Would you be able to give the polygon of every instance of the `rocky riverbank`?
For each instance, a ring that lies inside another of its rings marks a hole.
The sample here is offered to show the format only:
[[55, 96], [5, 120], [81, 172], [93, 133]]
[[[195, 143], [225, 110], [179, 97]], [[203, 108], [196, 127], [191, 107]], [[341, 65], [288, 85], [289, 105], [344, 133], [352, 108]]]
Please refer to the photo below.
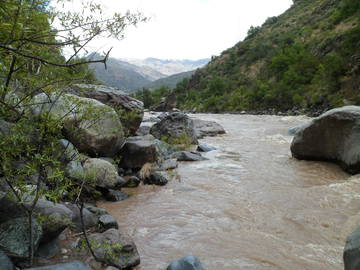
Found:
[[[205, 123], [194, 125], [194, 121], [184, 114], [176, 113], [161, 115], [147, 132], [141, 134], [140, 125], [144, 115], [142, 103], [113, 88], [96, 85], [75, 85], [64, 90], [58, 95], [48, 96], [42, 93], [34, 96], [34, 104], [30, 108], [30, 113], [36, 117], [41, 117], [45, 114], [62, 122], [62, 138], [53, 146], [54, 158], [60, 161], [63, 172], [68, 180], [68, 184], [54, 200], [47, 195], [40, 195], [53, 188], [53, 183], [48, 179], [37, 177], [36, 171], [25, 180], [24, 192], [20, 193], [17, 180], [5, 176], [1, 177], [0, 194], [0, 264], [3, 270], [12, 270], [16, 267], [26, 268], [30, 257], [38, 267], [33, 269], [90, 269], [102, 269], [107, 265], [117, 269], [130, 269], [140, 263], [140, 258], [135, 245], [131, 238], [120, 230], [115, 218], [95, 204], [97, 200], [117, 201], [126, 199], [130, 196], [122, 191], [122, 187], [135, 188], [140, 184], [153, 185], [165, 185], [172, 179], [168, 171], [177, 167], [177, 161], [196, 161], [205, 160], [199, 152], [180, 149], [184, 140], [192, 145], [198, 145], [197, 137], [226, 133], [217, 123]], [[2, 120], [0, 124], [1, 137], [4, 141], [17, 133], [15, 124]], [[204, 151], [211, 151], [210, 146], [199, 146]], [[76, 199], [70, 199], [73, 192], [77, 192]], [[29, 166], [24, 162], [15, 166]], [[49, 266], [59, 262], [61, 265]], [[84, 264], [75, 260], [82, 260]]]

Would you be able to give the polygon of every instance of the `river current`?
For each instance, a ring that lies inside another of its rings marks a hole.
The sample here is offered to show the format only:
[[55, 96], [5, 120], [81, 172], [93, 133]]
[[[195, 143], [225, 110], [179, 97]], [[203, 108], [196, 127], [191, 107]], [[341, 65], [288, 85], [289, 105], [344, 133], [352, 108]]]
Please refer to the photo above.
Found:
[[214, 146], [218, 149], [204, 154], [208, 161], [180, 163], [171, 182], [164, 187], [150, 186], [141, 186], [136, 189], [127, 189], [133, 195], [127, 200], [115, 203], [106, 203], [100, 204], [116, 217], [122, 230], [132, 236], [138, 248], [142, 260], [138, 270], [165, 270], [170, 261], [189, 254], [198, 256], [206, 270], [250, 270], [343, 269], [342, 256], [346, 236], [360, 224], [360, 176], [349, 176], [336, 165], [324, 162], [300, 161], [292, 158], [289, 150], [292, 137], [287, 134], [289, 128], [307, 121], [306, 117], [195, 114], [190, 116], [201, 119], [218, 121], [225, 129], [227, 134], [216, 137], [206, 137], [199, 142]]

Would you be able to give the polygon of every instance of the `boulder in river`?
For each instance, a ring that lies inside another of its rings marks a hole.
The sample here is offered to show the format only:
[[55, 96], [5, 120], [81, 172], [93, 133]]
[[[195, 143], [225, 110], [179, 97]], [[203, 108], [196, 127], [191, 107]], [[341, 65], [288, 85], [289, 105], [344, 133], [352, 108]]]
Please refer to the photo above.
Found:
[[346, 242], [343, 255], [344, 263], [344, 270], [356, 270], [360, 269], [360, 227], [357, 228], [357, 229], [348, 236]]
[[138, 253], [137, 249], [134, 243], [129, 236], [115, 229], [110, 229], [102, 233], [98, 233], [90, 235], [89, 239], [91, 243], [95, 243], [93, 247], [94, 252], [97, 257], [108, 264], [119, 268], [120, 269], [130, 269], [136, 265], [140, 264], [140, 257]]
[[128, 135], [134, 135], [138, 129], [142, 121], [144, 113], [143, 103], [127, 94], [119, 89], [103, 85], [81, 84], [75, 84], [70, 87], [69, 92], [77, 95], [97, 100], [113, 108], [119, 112], [119, 116], [122, 123], [127, 132]]
[[177, 161], [200, 161], [209, 160], [201, 155], [200, 153], [184, 151], [179, 151], [170, 155], [170, 158], [175, 159], [177, 159]]
[[221, 125], [214, 121], [210, 121], [198, 119], [194, 119], [193, 122], [194, 122], [194, 126], [197, 138], [200, 139], [206, 136], [215, 136], [226, 133], [224, 129]]
[[150, 130], [150, 134], [151, 134], [156, 138], [161, 139], [165, 138], [169, 140], [185, 139], [190, 141], [189, 142], [193, 144], [198, 144], [197, 137], [195, 132], [193, 120], [183, 113], [176, 112], [170, 114], [166, 116], [158, 122], [153, 125]]
[[360, 106], [346, 106], [331, 110], [314, 119], [300, 128], [296, 133], [291, 145], [291, 151], [293, 156], [298, 159], [311, 160], [318, 160], [333, 161], [337, 163], [346, 171], [350, 173], [355, 174], [360, 172]]
[[167, 268], [167, 270], [204, 270], [204, 269], [200, 261], [197, 257], [189, 255], [177, 260], [172, 262]]
[[43, 114], [48, 112], [56, 119], [63, 122], [64, 131], [68, 140], [74, 144], [79, 151], [84, 152], [92, 156], [96, 156], [113, 157], [118, 153], [125, 140], [123, 127], [114, 109], [94, 99], [79, 97], [75, 95], [67, 94], [61, 94], [49, 96], [43, 93], [35, 96], [34, 101], [35, 105], [30, 108], [35, 115]]

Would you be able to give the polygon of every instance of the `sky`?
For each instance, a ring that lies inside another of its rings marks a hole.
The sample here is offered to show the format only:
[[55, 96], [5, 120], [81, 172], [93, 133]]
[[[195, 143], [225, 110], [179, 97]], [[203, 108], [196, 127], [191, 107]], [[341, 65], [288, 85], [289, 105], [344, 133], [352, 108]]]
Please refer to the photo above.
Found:
[[260, 26], [268, 17], [280, 15], [291, 6], [293, 0], [97, 0], [110, 11], [123, 12], [127, 10], [142, 12], [145, 16], [150, 17], [150, 20], [135, 27], [131, 27], [126, 30], [124, 39], [120, 41], [112, 40], [98, 40], [93, 43], [91, 48], [100, 52], [112, 47], [111, 57], [120, 58], [142, 58], [153, 57], [163, 59], [194, 59], [209, 58], [214, 55], [218, 55], [244, 38], [250, 26]]

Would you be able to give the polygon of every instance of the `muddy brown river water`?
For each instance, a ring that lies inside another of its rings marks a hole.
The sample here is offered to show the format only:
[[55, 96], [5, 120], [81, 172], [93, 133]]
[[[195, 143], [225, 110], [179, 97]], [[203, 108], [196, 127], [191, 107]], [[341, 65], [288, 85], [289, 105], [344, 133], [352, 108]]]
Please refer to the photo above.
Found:
[[147, 270], [165, 270], [169, 262], [188, 254], [198, 256], [207, 270], [220, 270], [327, 269], [343, 269], [342, 253], [346, 236], [360, 224], [360, 176], [349, 176], [335, 165], [323, 162], [298, 161], [292, 158], [289, 148], [292, 137], [287, 135], [287, 129], [305, 121], [306, 117], [297, 117], [196, 114], [197, 118], [217, 121], [227, 130], [227, 135], [204, 138], [201, 142], [217, 147], [217, 150], [205, 154], [209, 161], [181, 163], [177, 171], [178, 176], [165, 187], [143, 186], [132, 190], [133, 195], [127, 200], [116, 203], [106, 203], [101, 205], [117, 218], [121, 228], [133, 237], [141, 257], [141, 265], [136, 269]]

